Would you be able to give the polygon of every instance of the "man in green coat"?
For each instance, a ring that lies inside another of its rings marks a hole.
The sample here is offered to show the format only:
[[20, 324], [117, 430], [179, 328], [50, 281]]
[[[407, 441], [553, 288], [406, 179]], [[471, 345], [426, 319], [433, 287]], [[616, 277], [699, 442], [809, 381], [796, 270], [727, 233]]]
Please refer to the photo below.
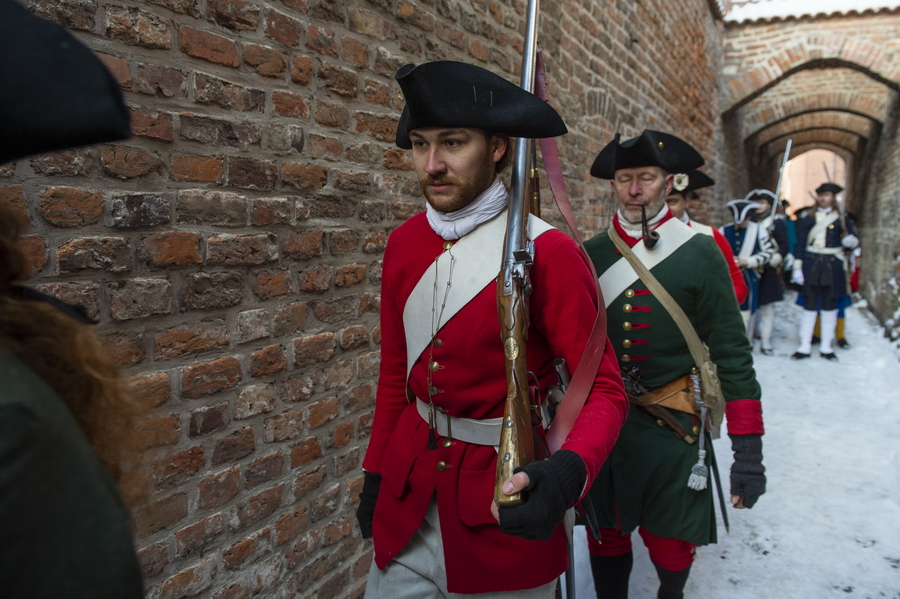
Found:
[[751, 508], [765, 489], [761, 436], [764, 432], [758, 385], [741, 316], [736, 307], [728, 266], [711, 236], [698, 234], [672, 215], [665, 203], [673, 185], [673, 175], [703, 166], [703, 158], [689, 145], [673, 135], [648, 130], [620, 144], [618, 136], [600, 152], [591, 169], [592, 176], [609, 180], [619, 206], [610, 228], [585, 244], [598, 274], [607, 310], [609, 339], [615, 348], [632, 404], [624, 429], [590, 492], [601, 527], [602, 545], [589, 536], [592, 569], [599, 598], [626, 599], [632, 562], [631, 533], [638, 527], [660, 579], [659, 599], [681, 599], [696, 547], [717, 541], [712, 485], [691, 475], [711, 465], [709, 432], [697, 410], [697, 376], [690, 376], [696, 363], [675, 320], [614, 245], [614, 234], [633, 252], [684, 312], [717, 367], [725, 404], [724, 411], [735, 457], [731, 473], [731, 503], [737, 508]]

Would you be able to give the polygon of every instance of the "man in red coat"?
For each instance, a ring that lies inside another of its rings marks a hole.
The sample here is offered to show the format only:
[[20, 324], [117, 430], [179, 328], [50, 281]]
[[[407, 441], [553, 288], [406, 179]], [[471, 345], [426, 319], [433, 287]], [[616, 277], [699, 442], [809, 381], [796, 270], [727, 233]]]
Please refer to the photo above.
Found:
[[[549, 460], [531, 463], [505, 483], [504, 493], [528, 489], [528, 501], [520, 507], [498, 509], [493, 499], [497, 452], [506, 393], [505, 362], [497, 310], [497, 274], [500, 269], [508, 194], [497, 173], [505, 162], [510, 137], [541, 138], [566, 133], [562, 119], [547, 103], [484, 69], [461, 63], [444, 61], [401, 67], [396, 76], [407, 102], [398, 125], [397, 146], [410, 150], [427, 203], [426, 209], [392, 232], [384, 258], [382, 293], [382, 357], [372, 436], [363, 465], [366, 477], [357, 515], [363, 537], [374, 537], [375, 555], [365, 596], [390, 598], [492, 593], [491, 597], [552, 598], [556, 579], [567, 567], [563, 514], [583, 496], [613, 445], [627, 413], [627, 404], [613, 351], [608, 344], [588, 399], [562, 447]], [[528, 369], [543, 390], [556, 381], [552, 360], [563, 357], [573, 371], [578, 366], [596, 315], [598, 298], [586, 258], [567, 235], [531, 216], [527, 230], [535, 245], [527, 352]]]

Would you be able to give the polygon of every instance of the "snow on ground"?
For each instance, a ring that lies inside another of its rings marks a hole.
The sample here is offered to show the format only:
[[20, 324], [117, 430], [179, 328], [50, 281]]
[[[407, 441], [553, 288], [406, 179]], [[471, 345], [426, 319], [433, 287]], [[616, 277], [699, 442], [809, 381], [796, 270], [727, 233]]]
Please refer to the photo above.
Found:
[[[852, 348], [838, 351], [838, 363], [820, 359], [814, 347], [812, 359], [797, 362], [788, 358], [796, 350], [799, 311], [792, 294], [779, 305], [773, 340], [776, 355], [764, 356], [754, 349], [754, 362], [762, 388], [765, 423], [764, 462], [767, 468], [768, 491], [751, 510], [728, 509], [732, 532], [726, 534], [719, 514], [719, 544], [699, 548], [684, 596], [689, 599], [816, 599], [824, 598], [900, 599], [900, 363], [877, 323], [861, 302], [847, 312], [847, 336]], [[659, 582], [638, 534], [634, 534], [635, 564], [631, 580], [630, 599], [655, 598]], [[576, 575], [578, 599], [595, 598], [583, 528], [576, 529]], [[731, 451], [725, 430], [715, 445], [727, 498]]]

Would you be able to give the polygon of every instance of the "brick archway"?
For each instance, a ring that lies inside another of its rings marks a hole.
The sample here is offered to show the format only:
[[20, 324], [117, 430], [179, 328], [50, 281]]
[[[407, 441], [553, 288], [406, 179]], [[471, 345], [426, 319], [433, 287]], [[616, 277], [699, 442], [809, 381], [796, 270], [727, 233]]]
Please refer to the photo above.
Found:
[[795, 132], [816, 128], [827, 128], [854, 133], [864, 139], [868, 139], [872, 136], [876, 121], [868, 117], [845, 111], [831, 110], [817, 110], [790, 117], [769, 125], [756, 133], [754, 141], [762, 145], [766, 144]]

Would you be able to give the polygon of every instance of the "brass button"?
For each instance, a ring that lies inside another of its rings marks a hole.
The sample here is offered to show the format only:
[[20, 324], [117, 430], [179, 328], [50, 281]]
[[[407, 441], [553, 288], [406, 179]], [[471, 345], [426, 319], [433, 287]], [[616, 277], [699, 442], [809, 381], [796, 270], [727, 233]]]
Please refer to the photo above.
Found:
[[832, 224], [831, 223], [828, 227], [828, 229], [834, 229], [834, 225]]
[[436, 361], [431, 361], [429, 365], [429, 370], [432, 372], [436, 372], [440, 367], [439, 363]]
[[663, 420], [659, 419], [657, 419], [657, 423], [660, 427], [665, 426], [665, 422]]
[[622, 326], [623, 328], [623, 330], [628, 331], [632, 330], [632, 323], [628, 322], [624, 322]]
[[664, 144], [661, 140], [659, 143], [658, 141], [658, 148], [661, 150], [665, 149], [664, 148]]
[[447, 448], [451, 446], [452, 442], [450, 439], [445, 438], [442, 442], [442, 446], [445, 448]]
[[695, 435], [698, 435], [700, 431], [700, 427], [698, 425], [694, 425], [692, 430]]
[[447, 468], [447, 464], [443, 461], [439, 461], [437, 464], [437, 470], [439, 471], [443, 471]]
[[627, 298], [631, 298], [634, 297], [635, 294], [634, 290], [630, 289], [628, 289], [625, 291], [625, 295]]
[[627, 354], [625, 354], [621, 357], [621, 361], [627, 363], [631, 361], [631, 357]]
[[628, 348], [630, 348], [632, 345], [632, 341], [628, 339], [625, 339], [622, 343], [623, 347]]
[[437, 348], [441, 348], [443, 344], [443, 341], [440, 339], [436, 338], [434, 341], [434, 347]]
[[446, 250], [448, 250], [452, 248], [454, 244], [450, 241], [445, 241], [443, 245], [443, 249]]
[[433, 396], [437, 395], [440, 391], [437, 387], [436, 387], [432, 385], [430, 386], [429, 387], [429, 394]]
[[626, 313], [630, 313], [632, 310], [632, 305], [630, 304], [624, 304], [623, 307], [623, 311]]

